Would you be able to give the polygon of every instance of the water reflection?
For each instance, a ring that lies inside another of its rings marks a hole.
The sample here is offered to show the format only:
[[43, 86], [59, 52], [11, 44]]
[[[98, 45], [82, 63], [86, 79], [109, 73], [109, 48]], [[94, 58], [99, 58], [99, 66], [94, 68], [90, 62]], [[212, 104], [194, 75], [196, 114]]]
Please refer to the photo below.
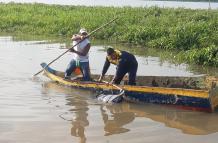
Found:
[[43, 82], [43, 89], [44, 93], [51, 93], [48, 91], [52, 91], [66, 94], [66, 101], [67, 101], [66, 105], [70, 107], [67, 112], [69, 112], [67, 114], [63, 114], [62, 113], [61, 118], [68, 121], [71, 121], [72, 124], [71, 133], [72, 136], [79, 137], [81, 143], [87, 142], [86, 141], [85, 129], [89, 126], [88, 114], [90, 114], [89, 108], [90, 104], [95, 104], [93, 105], [99, 106], [100, 112], [104, 125], [105, 136], [116, 134], [124, 133], [129, 131], [129, 129], [122, 127], [132, 122], [134, 120], [135, 116], [134, 117], [134, 112], [125, 111], [123, 105], [126, 105], [124, 104], [104, 104], [98, 103], [98, 102], [95, 98], [95, 93], [78, 89], [66, 87], [57, 84], [57, 83], [47, 81], [49, 82]]
[[[103, 104], [97, 103], [93, 96], [89, 91], [67, 88], [51, 82], [45, 83], [43, 87], [39, 85], [45, 80], [43, 75], [40, 78], [33, 81], [29, 79], [37, 70], [41, 69], [39, 64], [43, 61], [51, 61], [55, 57], [67, 49], [61, 49], [61, 43], [47, 44], [39, 44], [35, 41], [16, 41], [11, 37], [0, 37], [0, 49], [1, 55], [0, 59], [1, 69], [0, 75], [1, 83], [0, 118], [2, 122], [0, 129], [1, 131], [0, 142], [45, 142], [48, 140], [51, 142], [106, 142], [120, 142], [120, 139], [126, 139], [126, 142], [178, 142], [178, 138], [184, 138], [183, 142], [198, 143], [203, 139], [207, 142], [213, 143], [217, 141], [218, 129], [217, 120], [218, 122], [218, 113], [207, 114], [203, 113], [181, 111], [174, 109], [156, 105], [140, 105], [124, 103], [111, 106]], [[158, 75], [165, 73], [171, 75], [183, 73], [182, 75], [190, 74], [190, 71], [185, 68], [168, 67], [168, 64], [158, 68], [159, 61], [152, 58], [153, 56], [145, 55], [151, 58], [144, 58], [139, 57], [142, 64], [140, 67], [143, 74]], [[96, 58], [99, 56], [105, 58], [105, 52], [100, 51], [103, 46], [95, 46], [91, 52], [92, 72], [100, 73], [104, 61]], [[70, 54], [65, 56], [56, 63], [51, 66], [64, 71], [66, 67], [65, 63], [72, 58]], [[150, 68], [157, 67], [153, 72], [147, 66], [143, 66], [143, 61], [148, 59], [148, 64], [151, 64]], [[170, 140], [166, 140], [170, 134], [174, 134]], [[16, 75], [10, 73], [16, 69]], [[43, 131], [50, 134], [43, 134], [39, 131]], [[170, 73], [169, 70], [173, 68], [174, 72]], [[191, 136], [190, 134], [200, 135], [198, 136]], [[199, 72], [203, 71], [199, 67]], [[138, 135], [140, 138], [134, 137]], [[131, 135], [131, 140], [128, 139]]]
[[201, 73], [206, 74], [212, 76], [217, 76], [218, 78], [218, 71], [217, 73], [218, 67], [211, 67], [196, 65], [189, 65], [188, 64], [187, 69], [196, 73], [200, 73], [201, 75]]
[[217, 122], [218, 118], [218, 114], [216, 112], [214, 113], [206, 113], [191, 111], [177, 110], [173, 108], [156, 105], [149, 105], [149, 104], [142, 106], [133, 104], [129, 104], [130, 106], [126, 109], [130, 112], [134, 112], [136, 117], [145, 117], [151, 119], [155, 121], [160, 122], [165, 124], [165, 126], [178, 129], [182, 131], [182, 132], [186, 134], [199, 135], [205, 135], [213, 133], [218, 132], [218, 126]]
[[[105, 125], [104, 130], [105, 128], [105, 135], [110, 135], [114, 134], [127, 132], [131, 130], [123, 127], [139, 117], [142, 117], [150, 119], [156, 122], [158, 122], [162, 123], [166, 126], [171, 128], [175, 128], [180, 130], [184, 133], [186, 134], [199, 135], [206, 135], [218, 132], [218, 127], [217, 123], [218, 117], [218, 113], [206, 113], [190, 111], [178, 110], [170, 107], [166, 107], [158, 105], [147, 104], [143, 105], [138, 105], [129, 103], [125, 103], [118, 105], [106, 106], [105, 110], [102, 111], [103, 114], [102, 114]], [[144, 125], [142, 124], [141, 126], [146, 126], [146, 122]], [[137, 123], [137, 120], [133, 121]], [[106, 113], [106, 111], [108, 112], [110, 113]]]
[[[69, 110], [73, 115], [71, 133], [72, 136], [79, 137], [82, 143], [86, 142], [86, 137], [85, 133], [90, 121], [93, 120], [97, 120], [99, 117], [88, 118], [88, 114], [94, 114], [90, 112], [90, 105], [96, 104], [94, 105], [99, 107], [101, 116], [103, 123], [104, 135], [107, 136], [123, 133], [130, 132], [132, 128], [126, 126], [135, 123], [140, 123], [140, 126], [144, 127], [148, 126], [147, 119], [151, 119], [152, 121], [164, 124], [166, 127], [175, 128], [181, 131], [186, 134], [199, 135], [206, 135], [218, 132], [218, 126], [217, 122], [218, 118], [218, 112], [210, 113], [206, 113], [190, 111], [181, 110], [166, 106], [157, 105], [149, 104], [143, 104], [139, 105], [125, 102], [120, 104], [109, 105], [105, 104], [98, 104], [92, 95], [86, 91], [66, 88], [55, 83], [47, 82], [45, 84], [48, 90], [54, 90], [66, 94], [70, 94], [74, 96], [66, 97], [67, 103], [66, 105], [70, 106]], [[143, 118], [145, 122], [139, 122]], [[101, 124], [97, 125], [100, 126]]]
[[135, 117], [133, 112], [127, 112], [123, 110], [122, 105], [124, 104], [119, 104], [121, 105], [101, 105], [100, 108], [101, 113], [104, 124], [105, 137], [106, 136], [107, 136], [115, 134], [124, 133], [129, 131], [131, 129], [124, 128], [124, 124], [125, 125], [132, 122], [133, 121]]
[[63, 104], [67, 105], [68, 108], [63, 111], [65, 113], [62, 113], [59, 115], [63, 120], [70, 121], [72, 125], [71, 130], [71, 135], [78, 138], [80, 143], [85, 143], [86, 141], [85, 129], [89, 126], [89, 122], [87, 118], [88, 118], [89, 105], [87, 101], [91, 96], [89, 91], [78, 90], [64, 87], [53, 82], [51, 82], [47, 81], [49, 82], [44, 82], [42, 88], [43, 86], [43, 92], [49, 94], [52, 90], [54, 94], [54, 95], [61, 94], [65, 94], [62, 96], [67, 95]]
[[81, 138], [80, 139], [80, 143], [84, 143], [86, 142], [85, 129], [88, 125], [89, 127], [89, 122], [87, 118], [88, 117], [88, 113], [89, 107], [88, 109], [88, 104], [85, 99], [76, 100], [71, 98], [67, 98], [68, 102], [67, 105], [70, 105], [74, 107], [75, 108], [69, 110], [73, 113], [72, 125], [71, 132], [72, 137], [73, 136]]

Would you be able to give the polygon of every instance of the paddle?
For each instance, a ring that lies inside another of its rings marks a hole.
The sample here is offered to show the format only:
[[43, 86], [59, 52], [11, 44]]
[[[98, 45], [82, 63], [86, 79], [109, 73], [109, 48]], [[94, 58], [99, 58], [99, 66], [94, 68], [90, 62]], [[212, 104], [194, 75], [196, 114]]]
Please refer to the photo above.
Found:
[[105, 103], [119, 103], [123, 101], [124, 90], [118, 86], [114, 84], [110, 84], [110, 83], [106, 81], [101, 81], [109, 85], [111, 85], [118, 89], [120, 93], [118, 94], [105, 94], [103, 93], [97, 96], [97, 98], [99, 101], [103, 101]]
[[49, 63], [48, 64], [48, 65], [41, 70], [32, 76], [35, 76], [41, 73], [44, 69], [45, 68], [52, 64], [53, 63], [61, 57], [72, 49], [87, 38], [88, 37], [89, 37], [95, 33], [97, 31], [108, 25], [118, 19], [118, 17], [115, 18], [111, 20], [107, 23], [104, 24], [91, 32], [83, 39], [81, 40], [76, 44], [70, 48], [66, 51], [64, 52], [52, 61]]

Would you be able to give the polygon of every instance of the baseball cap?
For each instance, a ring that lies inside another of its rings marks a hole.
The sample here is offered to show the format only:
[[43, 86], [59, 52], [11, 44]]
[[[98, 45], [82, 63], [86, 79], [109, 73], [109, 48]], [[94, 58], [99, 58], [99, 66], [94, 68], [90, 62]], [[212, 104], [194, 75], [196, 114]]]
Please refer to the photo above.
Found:
[[81, 28], [79, 32], [81, 34], [87, 34], [87, 33], [86, 29], [82, 28]]

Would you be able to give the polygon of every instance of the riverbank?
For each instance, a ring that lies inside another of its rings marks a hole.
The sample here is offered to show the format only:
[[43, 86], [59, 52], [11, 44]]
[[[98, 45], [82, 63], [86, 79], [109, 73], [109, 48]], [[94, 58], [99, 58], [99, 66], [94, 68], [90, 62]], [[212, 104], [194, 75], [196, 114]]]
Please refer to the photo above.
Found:
[[123, 13], [119, 20], [95, 34], [93, 38], [105, 40], [105, 39], [114, 41], [141, 45], [144, 49], [145, 47], [152, 48], [157, 48], [169, 50], [174, 50], [178, 51], [176, 58], [184, 61], [201, 65], [218, 66], [218, 10], [199, 10], [183, 9], [159, 8], [155, 7], [147, 8], [134, 8], [126, 7], [122, 8], [108, 7], [95, 7], [73, 6], [46, 5], [44, 4], [15, 4], [12, 3], [8, 4], [0, 4], [0, 15], [1, 19], [0, 24], [0, 32], [12, 32], [18, 34], [45, 35], [66, 36], [70, 37], [73, 33], [77, 33], [79, 28], [84, 27], [89, 31], [93, 30], [117, 16], [119, 13]]

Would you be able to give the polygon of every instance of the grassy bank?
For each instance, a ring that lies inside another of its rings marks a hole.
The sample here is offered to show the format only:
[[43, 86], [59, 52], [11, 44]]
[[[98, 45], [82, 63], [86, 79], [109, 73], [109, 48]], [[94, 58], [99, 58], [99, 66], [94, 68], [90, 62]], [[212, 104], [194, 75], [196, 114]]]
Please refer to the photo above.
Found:
[[0, 4], [0, 31], [7, 32], [24, 33], [38, 35], [54, 35], [69, 36], [73, 33], [77, 33], [80, 28], [84, 27], [89, 31], [91, 31], [100, 26], [100, 25], [109, 21], [119, 13], [124, 13], [119, 20], [95, 34], [94, 37], [98, 39], [104, 39], [115, 40], [121, 42], [125, 42], [142, 45], [143, 47], [167, 49], [168, 50], [178, 50], [177, 58], [187, 62], [203, 65], [218, 66], [218, 10], [205, 10], [175, 9], [168, 8], [166, 9], [154, 7], [148, 8], [133, 8], [127, 7], [123, 8], [105, 7], [92, 7], [70, 6], [62, 6], [52, 5], [52, 6], [40, 4]]

